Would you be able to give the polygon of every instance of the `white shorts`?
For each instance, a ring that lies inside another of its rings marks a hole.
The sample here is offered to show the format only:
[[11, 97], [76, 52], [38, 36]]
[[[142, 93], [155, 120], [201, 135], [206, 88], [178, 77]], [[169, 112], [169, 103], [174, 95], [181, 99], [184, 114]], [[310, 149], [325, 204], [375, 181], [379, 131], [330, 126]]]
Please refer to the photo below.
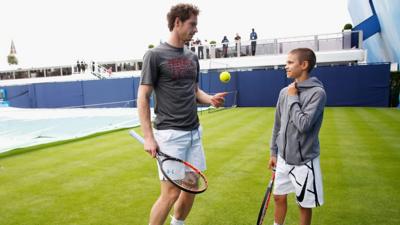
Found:
[[296, 194], [296, 198], [297, 202], [301, 207], [306, 208], [312, 208], [323, 205], [323, 189], [321, 172], [320, 165], [319, 156], [303, 165], [298, 166], [292, 165], [287, 164], [284, 159], [278, 156], [278, 160], [276, 168], [275, 177], [275, 183], [273, 191], [274, 195], [286, 195], [293, 192]]
[[[153, 130], [155, 138], [160, 149], [160, 151], [173, 157], [175, 157], [186, 161], [193, 165], [197, 168], [202, 171], [206, 170], [205, 156], [201, 140], [202, 134], [202, 130], [200, 126], [199, 128], [191, 131], [184, 131], [168, 129], [169, 130]], [[159, 175], [160, 180], [166, 180], [159, 167], [157, 162]], [[175, 170], [172, 167], [171, 170]]]

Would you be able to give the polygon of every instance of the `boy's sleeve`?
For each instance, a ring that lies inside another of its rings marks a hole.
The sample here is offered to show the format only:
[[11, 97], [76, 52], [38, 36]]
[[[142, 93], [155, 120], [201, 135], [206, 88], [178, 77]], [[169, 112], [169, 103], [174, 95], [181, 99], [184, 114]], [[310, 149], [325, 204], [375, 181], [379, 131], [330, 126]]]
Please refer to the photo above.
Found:
[[280, 92], [279, 97], [276, 106], [275, 116], [273, 129], [272, 133], [272, 137], [270, 143], [270, 156], [272, 156], [276, 157], [278, 153], [278, 149], [276, 141], [278, 135], [280, 130], [281, 122], [281, 117], [280, 104], [281, 94]]
[[288, 96], [288, 102], [289, 112], [291, 120], [297, 128], [301, 133], [309, 131], [314, 125], [316, 121], [320, 115], [323, 111], [326, 101], [326, 95], [324, 89], [320, 89], [315, 92], [306, 106], [302, 110], [299, 101], [299, 96]]

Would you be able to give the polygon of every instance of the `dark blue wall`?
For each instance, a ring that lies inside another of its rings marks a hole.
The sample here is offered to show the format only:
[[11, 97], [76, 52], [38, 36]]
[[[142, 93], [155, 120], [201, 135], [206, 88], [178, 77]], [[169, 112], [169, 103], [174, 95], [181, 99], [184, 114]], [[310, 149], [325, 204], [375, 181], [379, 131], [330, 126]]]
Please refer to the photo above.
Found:
[[133, 79], [129, 78], [130, 79], [116, 79], [111, 83], [106, 80], [94, 80], [82, 82], [83, 97], [84, 101], [84, 105], [88, 105], [91, 107], [131, 107], [136, 106], [136, 102], [128, 100], [136, 99], [136, 92], [134, 88], [134, 83]]
[[77, 107], [85, 105], [87, 107], [136, 107], [136, 92], [138, 85], [138, 79], [130, 78], [124, 78], [122, 79], [96, 80], [49, 83], [41, 83], [18, 86], [10, 86], [2, 87], [7, 90], [10, 106], [26, 108], [49, 108], [72, 107]]
[[[79, 106], [84, 105], [83, 99], [83, 95], [82, 82], [75, 81], [73, 82], [45, 83], [41, 83], [32, 85], [34, 90], [36, 102], [36, 108], [55, 108], [73, 106]], [[10, 106], [13, 106], [12, 102]], [[34, 104], [34, 101], [31, 102]]]
[[[124, 78], [120, 79], [96, 80], [55, 83], [43, 83], [18, 86], [11, 86], [1, 87], [7, 89], [10, 105], [14, 107], [35, 108], [52, 108], [78, 106], [85, 105], [89, 107], [136, 107], [137, 90], [139, 83], [139, 78]], [[390, 75], [390, 64], [375, 64], [373, 65], [341, 66], [329, 66], [317, 67], [310, 74], [319, 78], [324, 84], [327, 94], [327, 106], [361, 106], [384, 107], [389, 106]], [[219, 70], [201, 74], [199, 81], [200, 86], [206, 93], [227, 92], [237, 92], [236, 104], [243, 107], [268, 106], [275, 106], [280, 90], [292, 81], [288, 80], [283, 69], [271, 70], [237, 71], [231, 73], [231, 81], [225, 84], [219, 81]], [[233, 93], [226, 98], [227, 105], [231, 105], [235, 102]], [[114, 104], [104, 104], [112, 102]]]
[[[315, 76], [323, 82], [327, 95], [327, 106], [358, 106], [385, 107], [389, 106], [390, 74], [390, 64], [368, 64], [370, 65], [342, 66], [321, 66], [316, 68], [312, 71], [311, 76]], [[284, 69], [271, 70], [260, 70], [233, 72], [233, 81], [231, 85], [226, 87], [226, 90], [232, 90], [236, 87], [238, 91], [238, 105], [243, 107], [260, 106], [275, 106], [281, 89], [290, 84], [292, 80], [286, 78], [286, 74]], [[218, 81], [218, 73], [212, 72], [203, 75], [202, 82], [204, 88], [207, 92], [211, 92], [223, 91], [224, 84]]]
[[317, 67], [312, 73], [323, 82], [327, 95], [327, 105], [332, 106], [368, 106], [385, 107], [389, 106], [390, 84], [390, 64], [372, 64], [368, 65], [348, 66], [322, 67]]
[[7, 90], [7, 95], [10, 106], [16, 107], [20, 107], [29, 108], [34, 105], [32, 101], [35, 101], [35, 97], [34, 90], [32, 85], [22, 85], [18, 86], [12, 86], [2, 87]]
[[286, 76], [282, 70], [255, 70], [257, 71], [242, 72], [239, 77], [239, 90], [249, 90], [243, 92], [239, 91], [239, 106], [275, 106], [281, 89], [286, 86]]

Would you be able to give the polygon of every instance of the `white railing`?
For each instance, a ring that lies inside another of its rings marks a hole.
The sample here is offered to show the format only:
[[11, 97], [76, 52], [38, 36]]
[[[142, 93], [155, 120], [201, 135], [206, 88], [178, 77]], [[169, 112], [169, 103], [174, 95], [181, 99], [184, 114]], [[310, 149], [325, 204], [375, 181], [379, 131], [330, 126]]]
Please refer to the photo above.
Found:
[[[266, 55], [278, 55], [287, 54], [291, 49], [302, 47], [307, 47], [317, 52], [323, 52], [345, 50], [362, 49], [362, 31], [345, 31], [339, 33], [323, 34], [303, 36], [268, 39], [260, 39], [256, 41], [255, 52], [255, 56]], [[194, 52], [199, 55], [200, 60], [212, 58], [218, 58], [237, 57], [252, 56], [252, 47], [250, 39], [239, 43], [234, 41], [229, 43], [226, 49], [223, 48], [222, 43], [202, 46], [203, 54], [199, 54], [199, 46], [189, 46], [189, 49], [194, 49]], [[69, 75], [77, 71], [76, 65], [70, 66], [57, 66], [42, 68], [32, 68], [0, 71], [0, 80], [40, 77]], [[111, 72], [137, 71], [141, 70], [142, 60], [127, 60], [123, 61], [98, 62], [94, 71], [91, 64], [87, 68], [92, 74], [100, 79], [104, 79], [110, 76], [110, 66]]]

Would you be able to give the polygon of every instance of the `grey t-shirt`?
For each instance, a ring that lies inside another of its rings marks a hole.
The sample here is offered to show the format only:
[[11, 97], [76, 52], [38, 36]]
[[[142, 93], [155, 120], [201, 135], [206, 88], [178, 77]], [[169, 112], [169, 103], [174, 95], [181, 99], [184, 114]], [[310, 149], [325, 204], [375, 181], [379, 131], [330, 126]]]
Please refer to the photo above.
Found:
[[197, 56], [192, 52], [185, 48], [176, 48], [166, 43], [162, 43], [157, 47], [148, 51], [144, 57], [143, 65], [140, 83], [142, 85], [152, 85], [155, 93], [155, 110], [156, 118], [154, 122], [154, 128], [161, 130], [169, 129], [184, 130], [188, 131], [196, 129], [199, 125], [199, 120], [197, 114], [197, 102], [195, 93], [199, 77], [199, 64]]

